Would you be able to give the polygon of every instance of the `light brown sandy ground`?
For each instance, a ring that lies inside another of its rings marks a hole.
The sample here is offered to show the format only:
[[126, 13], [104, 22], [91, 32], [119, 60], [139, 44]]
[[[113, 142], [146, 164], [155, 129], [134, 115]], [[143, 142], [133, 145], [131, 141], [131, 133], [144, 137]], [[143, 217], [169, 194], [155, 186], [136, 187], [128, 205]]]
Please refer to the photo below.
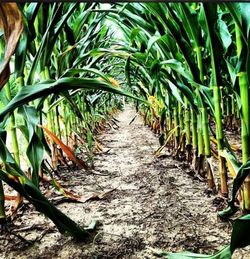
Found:
[[[160, 248], [169, 251], [182, 251], [187, 250], [202, 253], [212, 253], [229, 243], [231, 230], [231, 222], [221, 222], [216, 215], [215, 196], [209, 196], [203, 192], [207, 185], [188, 175], [184, 163], [174, 161], [171, 157], [155, 158], [152, 153], [159, 145], [157, 136], [144, 126], [139, 115], [131, 125], [128, 125], [136, 113], [131, 107], [127, 108], [117, 116], [119, 129], [108, 129], [98, 137], [104, 148], [104, 152], [96, 156], [94, 174], [85, 172], [80, 170], [59, 172], [63, 179], [62, 184], [67, 190], [71, 190], [80, 195], [85, 195], [91, 192], [113, 190], [103, 200], [91, 200], [84, 203], [75, 203], [65, 202], [58, 205], [61, 210], [82, 225], [88, 224], [93, 218], [98, 220], [102, 223], [94, 240], [87, 244], [75, 242], [57, 232], [52, 223], [42, 215], [38, 214], [31, 206], [26, 205], [23, 213], [22, 209], [14, 222], [18, 234], [29, 240], [40, 239], [26, 249], [24, 242], [14, 236], [0, 238], [0, 258], [73, 258], [155, 258], [151, 252], [151, 248]], [[250, 249], [238, 251], [234, 258], [250, 258]], [[33, 230], [24, 230], [32, 226]], [[104, 174], [102, 177], [96, 174]]]

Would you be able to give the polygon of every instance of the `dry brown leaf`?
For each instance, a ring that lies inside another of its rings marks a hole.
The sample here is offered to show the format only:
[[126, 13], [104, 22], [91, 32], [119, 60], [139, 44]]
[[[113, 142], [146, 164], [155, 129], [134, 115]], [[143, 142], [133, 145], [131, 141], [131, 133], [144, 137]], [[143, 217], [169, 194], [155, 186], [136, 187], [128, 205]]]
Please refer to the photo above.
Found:
[[58, 189], [64, 196], [73, 200], [79, 201], [80, 197], [80, 196], [75, 194], [72, 192], [68, 191], [62, 187], [62, 186], [59, 182], [54, 179], [53, 180], [55, 184], [56, 184]]
[[74, 162], [80, 166], [80, 167], [84, 169], [88, 169], [87, 164], [86, 166], [85, 162], [80, 159], [77, 158], [74, 154], [73, 150], [71, 150], [71, 148], [63, 143], [57, 136], [48, 129], [45, 127], [41, 125], [37, 125], [42, 128], [51, 139], [60, 147], [70, 160]]
[[4, 33], [6, 46], [5, 50], [5, 54], [4, 61], [1, 66], [0, 69], [0, 89], [3, 87], [8, 80], [10, 73], [9, 62], [11, 57], [15, 51], [16, 47], [17, 44], [22, 33], [23, 27], [22, 19], [22, 15], [16, 3], [0, 3], [0, 29], [2, 29]]
[[107, 195], [108, 194], [114, 191], [116, 189], [112, 189], [101, 193], [99, 192], [93, 192], [81, 197], [79, 200], [82, 202], [85, 202], [91, 200], [99, 200], [104, 199]]

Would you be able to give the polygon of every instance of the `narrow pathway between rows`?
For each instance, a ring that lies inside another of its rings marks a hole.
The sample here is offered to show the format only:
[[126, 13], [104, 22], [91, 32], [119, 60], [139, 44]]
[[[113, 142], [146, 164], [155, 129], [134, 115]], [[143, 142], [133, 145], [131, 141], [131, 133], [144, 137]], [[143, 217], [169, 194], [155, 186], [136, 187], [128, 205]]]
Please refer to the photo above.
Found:
[[[103, 153], [96, 155], [94, 174], [85, 172], [81, 170], [76, 171], [62, 172], [63, 185], [67, 190], [71, 190], [80, 195], [85, 196], [93, 192], [101, 193], [112, 190], [101, 200], [90, 200], [84, 203], [65, 202], [57, 205], [60, 209], [82, 225], [87, 224], [93, 219], [97, 219], [103, 224], [98, 227], [98, 233], [94, 241], [89, 244], [75, 243], [68, 238], [61, 236], [49, 221], [30, 207], [15, 223], [24, 226], [43, 226], [43, 231], [30, 230], [20, 234], [25, 234], [25, 239], [40, 238], [41, 240], [29, 248], [22, 251], [6, 252], [3, 258], [92, 258], [154, 258], [149, 248], [160, 248], [170, 251], [190, 251], [212, 253], [221, 248], [230, 241], [231, 225], [227, 222], [221, 222], [216, 215], [216, 201], [215, 196], [208, 197], [204, 192], [206, 185], [186, 173], [191, 169], [184, 168], [183, 163], [175, 161], [171, 157], [155, 158], [153, 153], [159, 146], [158, 137], [151, 132], [149, 128], [143, 126], [142, 119], [138, 115], [131, 125], [129, 124], [135, 115], [135, 110], [129, 106], [116, 116], [120, 128], [107, 130], [97, 137], [104, 148]], [[238, 254], [237, 258], [250, 258]], [[41, 239], [41, 231], [45, 233]]]

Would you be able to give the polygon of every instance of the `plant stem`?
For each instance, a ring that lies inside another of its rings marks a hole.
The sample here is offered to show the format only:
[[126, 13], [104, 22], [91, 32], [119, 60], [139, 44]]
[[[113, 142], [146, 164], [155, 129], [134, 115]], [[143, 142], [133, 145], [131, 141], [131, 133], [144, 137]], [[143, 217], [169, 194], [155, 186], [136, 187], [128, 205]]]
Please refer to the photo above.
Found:
[[[242, 151], [242, 163], [245, 164], [250, 158], [250, 115], [249, 104], [250, 106], [249, 97], [249, 89], [247, 73], [245, 70], [246, 69], [245, 67], [239, 72], [238, 76], [240, 91], [241, 102], [242, 106], [241, 119], [241, 129]], [[247, 211], [250, 211], [250, 175], [248, 175], [245, 180], [244, 182], [243, 195], [243, 209]], [[239, 59], [240, 57], [242, 46], [241, 33], [237, 24], [235, 24], [236, 37], [236, 41], [237, 53]]]
[[209, 48], [211, 64], [212, 74], [212, 78], [210, 86], [213, 90], [214, 106], [215, 113], [216, 131], [217, 145], [219, 156], [218, 155], [219, 163], [219, 172], [221, 187], [221, 194], [226, 197], [228, 196], [227, 178], [226, 163], [225, 159], [219, 155], [222, 150], [223, 148], [223, 139], [224, 137], [222, 125], [222, 113], [221, 102], [222, 104], [221, 96], [221, 92], [218, 83], [217, 76], [218, 78], [217, 69], [218, 65], [215, 60], [215, 51], [216, 49], [215, 42], [211, 39], [216, 36], [214, 29], [215, 21], [211, 19], [209, 12], [208, 4], [203, 3], [202, 5], [206, 14], [207, 39], [209, 40]]
[[185, 96], [185, 106], [186, 104], [185, 113], [185, 124], [186, 140], [186, 145], [190, 145], [191, 143], [191, 139], [190, 124], [190, 110], [187, 98]]
[[[9, 124], [11, 137], [12, 143], [12, 145], [14, 157], [18, 165], [20, 165], [20, 155], [18, 142], [17, 138], [17, 134], [15, 126], [15, 116], [13, 112], [10, 116], [10, 122]], [[11, 97], [11, 91], [9, 81], [7, 84], [6, 82], [5, 89], [6, 96], [9, 100], [13, 99]]]

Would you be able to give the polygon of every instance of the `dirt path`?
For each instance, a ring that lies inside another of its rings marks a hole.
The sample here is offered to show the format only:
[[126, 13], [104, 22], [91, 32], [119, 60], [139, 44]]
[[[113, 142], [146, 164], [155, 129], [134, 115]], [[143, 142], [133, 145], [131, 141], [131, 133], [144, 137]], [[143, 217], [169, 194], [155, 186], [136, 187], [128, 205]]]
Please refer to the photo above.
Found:
[[[135, 115], [135, 111], [129, 107], [117, 116], [119, 129], [108, 129], [98, 137], [107, 152], [97, 155], [95, 159], [95, 174], [86, 174], [85, 171], [63, 172], [63, 186], [68, 190], [72, 190], [77, 194], [85, 196], [90, 192], [114, 190], [100, 200], [91, 200], [84, 203], [73, 203], [65, 202], [58, 205], [60, 209], [82, 225], [87, 224], [93, 219], [97, 219], [102, 223], [94, 241], [90, 244], [76, 243], [69, 238], [60, 235], [50, 222], [32, 208], [26, 205], [26, 210], [13, 222], [17, 227], [21, 226], [24, 230], [16, 232], [28, 240], [41, 239], [25, 249], [25, 243], [19, 239], [12, 237], [12, 246], [10, 240], [4, 240], [5, 248], [0, 249], [3, 258], [108, 258], [154, 258], [149, 248], [160, 248], [170, 251], [180, 251], [187, 250], [195, 252], [201, 252], [212, 253], [229, 243], [231, 230], [231, 224], [227, 222], [221, 222], [216, 215], [215, 195], [210, 197], [204, 193], [206, 185], [198, 180], [193, 178], [186, 173], [189, 169], [184, 169], [183, 163], [177, 162], [168, 157], [160, 158], [155, 158], [152, 153], [159, 145], [157, 137], [147, 128], [143, 126], [141, 118], [138, 116], [130, 126], [129, 123]], [[237, 258], [249, 258], [249, 250], [237, 254]], [[25, 230], [31, 226], [33, 226], [33, 230]], [[105, 174], [100, 176], [96, 174]]]

